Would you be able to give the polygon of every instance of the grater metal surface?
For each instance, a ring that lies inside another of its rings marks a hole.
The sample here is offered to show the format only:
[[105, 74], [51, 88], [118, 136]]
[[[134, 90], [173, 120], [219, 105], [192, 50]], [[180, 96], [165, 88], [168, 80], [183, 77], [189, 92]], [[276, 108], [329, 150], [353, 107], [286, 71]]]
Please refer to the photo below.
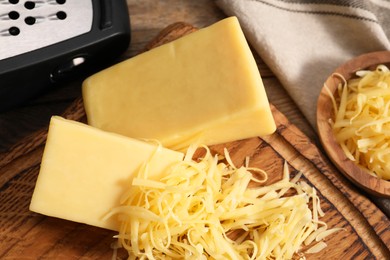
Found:
[[0, 0], [0, 60], [41, 48], [81, 35], [90, 31], [92, 27], [93, 15], [93, 6], [91, 0], [36, 0], [32, 1], [10, 0]]
[[54, 87], [58, 87], [74, 79], [82, 79], [116, 62], [119, 57], [128, 48], [131, 36], [130, 29], [130, 17], [126, 0], [0, 0], [0, 113], [23, 104], [34, 97], [40, 95]]

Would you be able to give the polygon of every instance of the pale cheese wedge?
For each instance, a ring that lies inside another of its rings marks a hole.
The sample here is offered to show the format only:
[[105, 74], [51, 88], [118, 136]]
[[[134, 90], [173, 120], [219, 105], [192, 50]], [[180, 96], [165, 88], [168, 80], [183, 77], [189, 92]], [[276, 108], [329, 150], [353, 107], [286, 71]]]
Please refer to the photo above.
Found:
[[46, 144], [39, 174], [29, 209], [42, 214], [113, 230], [118, 230], [118, 223], [115, 218], [105, 219], [103, 217], [114, 208], [120, 205], [119, 201], [124, 192], [128, 190], [134, 177], [145, 162], [149, 162], [148, 167], [152, 179], [159, 180], [166, 169], [183, 158], [183, 154], [178, 152], [169, 150], [157, 145], [147, 143], [115, 134], [104, 132], [87, 125], [55, 116], [51, 120]]
[[89, 125], [135, 138], [157, 139], [166, 147], [179, 150], [188, 147], [192, 142], [209, 145], [258, 136], [268, 135], [275, 131], [275, 124], [261, 77], [253, 56], [236, 17], [229, 17], [215, 24], [122, 62], [98, 73], [85, 80], [83, 84], [83, 97]]

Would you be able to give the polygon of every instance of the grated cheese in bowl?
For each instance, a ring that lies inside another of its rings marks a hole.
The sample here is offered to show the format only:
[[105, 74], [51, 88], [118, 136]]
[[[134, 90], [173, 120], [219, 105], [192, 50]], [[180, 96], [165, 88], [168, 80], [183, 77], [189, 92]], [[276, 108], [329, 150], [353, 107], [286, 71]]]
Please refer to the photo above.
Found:
[[390, 180], [390, 70], [384, 65], [380, 65], [374, 70], [361, 70], [356, 73], [357, 77], [347, 80], [340, 74], [334, 74], [335, 77], [339, 77], [342, 81], [337, 88], [336, 98], [330, 93], [335, 112], [335, 119], [332, 123], [332, 127], [337, 141], [348, 158], [368, 170], [370, 174], [379, 178], [386, 180]]
[[117, 236], [119, 245], [128, 251], [130, 259], [289, 259], [298, 255], [303, 259], [305, 254], [301, 250], [304, 246], [308, 253], [315, 253], [326, 247], [325, 237], [341, 229], [329, 229], [325, 223], [318, 219], [325, 214], [320, 208], [320, 201], [315, 189], [303, 181], [299, 181], [302, 172], [290, 180], [287, 163], [285, 163], [282, 180], [270, 185], [259, 187], [248, 187], [250, 182], [264, 183], [268, 177], [266, 172], [258, 168], [248, 167], [248, 161], [245, 166], [236, 167], [230, 158], [227, 149], [221, 162], [221, 156], [213, 155], [207, 147], [203, 147], [205, 155], [196, 161], [192, 159], [197, 148], [190, 146], [184, 159], [172, 167], [161, 181], [148, 180], [148, 166], [153, 160], [146, 163], [133, 181], [128, 193], [121, 199], [122, 205], [111, 212], [107, 217], [118, 216], [122, 226]]

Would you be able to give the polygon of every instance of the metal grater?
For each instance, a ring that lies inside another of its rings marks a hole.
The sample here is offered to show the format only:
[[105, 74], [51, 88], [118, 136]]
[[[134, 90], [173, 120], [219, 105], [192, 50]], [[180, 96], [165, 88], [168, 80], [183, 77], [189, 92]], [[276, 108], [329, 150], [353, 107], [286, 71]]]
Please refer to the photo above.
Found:
[[130, 26], [126, 0], [0, 0], [0, 112], [22, 103], [52, 86], [65, 81], [90, 74], [109, 65], [120, 54], [127, 49], [130, 39]]

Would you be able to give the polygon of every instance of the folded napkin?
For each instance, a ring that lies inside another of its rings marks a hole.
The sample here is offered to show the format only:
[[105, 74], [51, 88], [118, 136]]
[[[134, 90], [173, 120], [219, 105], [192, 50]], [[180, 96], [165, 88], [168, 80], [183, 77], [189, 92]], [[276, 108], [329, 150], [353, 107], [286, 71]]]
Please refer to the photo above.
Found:
[[[316, 129], [316, 108], [318, 95], [327, 77], [339, 66], [350, 59], [364, 53], [385, 50], [390, 50], [390, 2], [385, 0], [216, 0], [217, 5], [228, 15], [237, 16], [248, 40], [252, 46], [277, 77], [312, 126]], [[390, 200], [375, 199], [388, 216], [390, 215]]]

